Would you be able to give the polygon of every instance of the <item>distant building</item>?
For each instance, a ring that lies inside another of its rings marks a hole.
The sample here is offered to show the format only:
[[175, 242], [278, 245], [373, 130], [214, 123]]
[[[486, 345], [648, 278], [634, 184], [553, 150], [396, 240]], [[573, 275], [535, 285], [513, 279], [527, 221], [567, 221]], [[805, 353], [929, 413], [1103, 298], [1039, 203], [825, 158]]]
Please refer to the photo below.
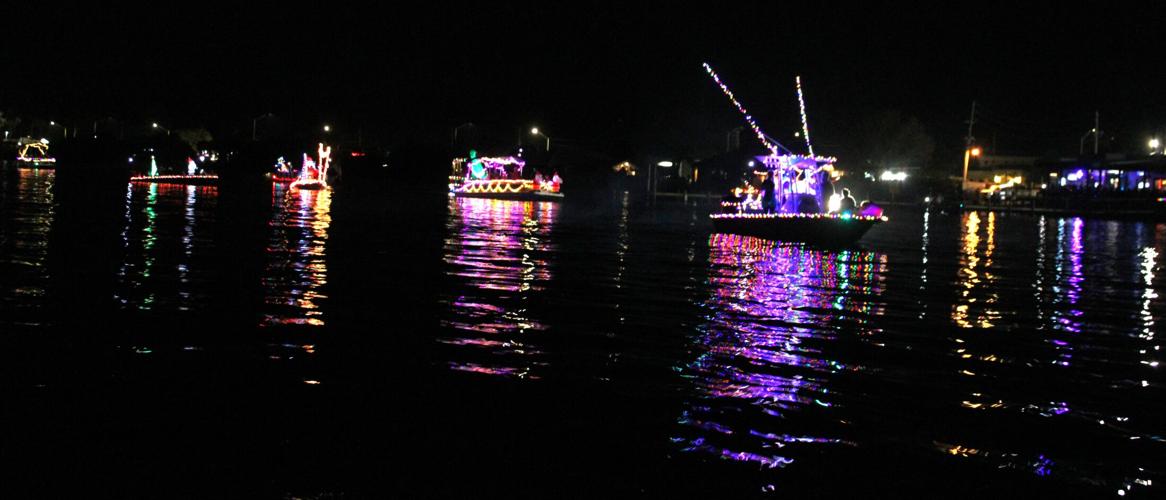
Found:
[[1062, 190], [1104, 192], [1128, 192], [1161, 193], [1166, 192], [1166, 156], [1158, 155], [1139, 157], [1123, 157], [1119, 155], [1108, 155], [1104, 158], [1092, 159], [1063, 159], [1043, 161], [1037, 164], [1040, 170], [1042, 187], [1052, 190]]
[[1013, 179], [1020, 179], [1015, 184], [1031, 186], [1042, 177], [1043, 170], [1037, 165], [1039, 158], [1034, 156], [996, 155], [984, 154], [971, 160], [967, 176], [966, 189], [980, 191]]

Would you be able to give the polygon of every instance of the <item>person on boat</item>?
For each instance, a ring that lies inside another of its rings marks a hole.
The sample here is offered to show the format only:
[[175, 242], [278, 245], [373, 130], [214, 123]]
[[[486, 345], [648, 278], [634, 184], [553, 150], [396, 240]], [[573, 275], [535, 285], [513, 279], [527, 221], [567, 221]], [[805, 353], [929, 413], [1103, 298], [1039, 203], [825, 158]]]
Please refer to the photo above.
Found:
[[843, 188], [842, 193], [842, 197], [839, 209], [839, 213], [844, 214], [853, 214], [857, 207], [857, 203], [855, 199], [848, 188]]
[[535, 191], [541, 189], [545, 181], [541, 173], [536, 171], [533, 182], [534, 186]]
[[797, 212], [804, 214], [816, 214], [821, 212], [821, 207], [816, 196], [811, 194], [802, 193], [797, 195]]
[[559, 192], [562, 180], [556, 170], [552, 176], [552, 192]]
[[762, 181], [761, 193], [760, 191], [763, 212], [768, 213], [772, 213], [776, 211], [777, 207], [777, 197], [776, 186], [773, 171]]

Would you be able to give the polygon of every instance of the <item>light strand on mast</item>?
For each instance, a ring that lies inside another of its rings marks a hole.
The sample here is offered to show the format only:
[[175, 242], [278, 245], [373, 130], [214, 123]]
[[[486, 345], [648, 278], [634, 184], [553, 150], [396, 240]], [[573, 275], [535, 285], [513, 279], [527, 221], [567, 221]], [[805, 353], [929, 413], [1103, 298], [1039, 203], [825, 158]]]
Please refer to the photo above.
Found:
[[808, 122], [806, 110], [801, 83], [800, 76], [795, 76], [796, 82], [797, 92], [800, 110], [802, 128], [802, 132], [804, 136], [808, 151], [810, 156], [815, 156], [812, 146], [808, 126]]
[[708, 63], [703, 63], [703, 66], [716, 83], [744, 117], [757, 137], [767, 149], [769, 149], [774, 156], [780, 155], [777, 145], [770, 141], [744, 107], [735, 97], [730, 89], [721, 80], [717, 74]]

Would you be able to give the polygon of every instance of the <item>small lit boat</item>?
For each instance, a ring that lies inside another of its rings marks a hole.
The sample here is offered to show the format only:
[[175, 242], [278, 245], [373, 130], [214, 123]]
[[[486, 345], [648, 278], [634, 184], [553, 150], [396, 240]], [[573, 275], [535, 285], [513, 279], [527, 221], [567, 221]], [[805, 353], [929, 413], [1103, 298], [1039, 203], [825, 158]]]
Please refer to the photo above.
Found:
[[49, 144], [47, 139], [33, 140], [30, 138], [22, 138], [18, 143], [18, 154], [16, 159], [18, 167], [36, 168], [40, 169], [51, 168], [55, 168], [56, 159], [52, 157], [48, 156]]
[[321, 143], [318, 146], [318, 160], [314, 160], [306, 154], [303, 155], [303, 162], [301, 168], [300, 176], [290, 184], [289, 189], [296, 190], [319, 190], [328, 189], [327, 177], [331, 163], [331, 156], [332, 148]]
[[451, 195], [458, 197], [485, 198], [530, 201], [554, 201], [562, 199], [564, 195], [560, 192], [561, 180], [556, 173], [551, 179], [543, 179], [540, 173], [533, 179], [522, 179], [525, 163], [523, 159], [515, 157], [474, 157], [470, 158], [458, 158], [453, 161], [453, 169], [449, 186]]
[[293, 183], [299, 179], [293, 165], [282, 156], [277, 159], [272, 172], [269, 172], [264, 176], [273, 183]]

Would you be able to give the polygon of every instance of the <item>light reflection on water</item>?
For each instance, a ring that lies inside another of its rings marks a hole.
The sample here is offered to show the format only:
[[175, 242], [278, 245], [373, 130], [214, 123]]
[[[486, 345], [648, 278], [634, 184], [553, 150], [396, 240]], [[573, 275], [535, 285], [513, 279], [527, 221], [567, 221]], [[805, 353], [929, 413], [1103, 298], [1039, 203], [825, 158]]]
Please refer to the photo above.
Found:
[[[1164, 471], [1145, 468], [1139, 442], [1163, 442], [1161, 426], [1146, 421], [1146, 409], [1139, 402], [1162, 376], [1155, 371], [1159, 345], [1154, 342], [1152, 325], [1162, 309], [1154, 284], [1163, 271], [1156, 261], [1166, 226], [1086, 220], [1078, 217], [1003, 217], [992, 213], [970, 212], [962, 215], [956, 301], [951, 318], [953, 354], [962, 362], [956, 367], [960, 407], [971, 414], [959, 416], [968, 427], [952, 429], [935, 438], [935, 448], [948, 455], [991, 463], [1000, 468], [1023, 470], [1041, 477], [1055, 475], [1093, 483], [1104, 476], [1128, 489], [1134, 485], [1145, 485]], [[1010, 433], [1027, 433], [1029, 441], [1001, 441], [976, 429], [998, 424], [996, 419], [1008, 419], [1014, 426]], [[1000, 246], [998, 219], [1003, 218], [1010, 227], [1005, 247]], [[1099, 465], [1090, 454], [1102, 449], [1115, 460]], [[1047, 432], [1050, 424], [1067, 436], [1055, 439]], [[1083, 440], [1080, 447], [1066, 447], [1064, 439]], [[1098, 391], [1108, 392], [1107, 398], [1097, 399]], [[1128, 341], [1134, 337], [1143, 341], [1138, 345]]]
[[538, 368], [546, 364], [545, 357], [533, 338], [547, 328], [542, 319], [531, 316], [530, 305], [545, 289], [552, 276], [553, 264], [548, 258], [555, 250], [552, 233], [557, 217], [557, 206], [550, 202], [526, 202], [473, 198], [451, 198], [443, 256], [448, 276], [458, 284], [455, 291], [442, 297], [442, 302], [449, 309], [441, 323], [455, 332], [456, 336], [438, 339], [442, 343], [459, 348], [449, 365], [455, 370], [522, 378], [538, 378]]
[[49, 243], [49, 234], [54, 218], [54, 204], [53, 187], [56, 173], [52, 170], [46, 170], [21, 168], [17, 170], [15, 182], [6, 175], [0, 181], [0, 238], [0, 274], [3, 278], [0, 288], [0, 325], [11, 324], [39, 325], [45, 322], [40, 312], [44, 305], [48, 275], [46, 263]]
[[217, 187], [150, 183], [129, 183], [126, 188], [125, 215], [122, 237], [125, 257], [117, 273], [114, 298], [124, 308], [137, 310], [187, 311], [205, 309], [210, 298], [204, 285], [214, 274], [200, 254], [214, 249], [213, 221], [218, 199]]
[[326, 323], [320, 301], [328, 299], [322, 291], [327, 282], [327, 262], [326, 247], [331, 220], [332, 191], [328, 190], [289, 190], [286, 184], [276, 183], [272, 188], [273, 210], [266, 254], [267, 258], [263, 281], [266, 309], [263, 325], [299, 325], [322, 326]]
[[710, 453], [721, 458], [756, 462], [770, 468], [793, 463], [799, 454], [811, 453], [798, 448], [824, 444], [853, 444], [841, 435], [837, 418], [831, 415], [836, 404], [830, 390], [830, 381], [840, 372], [860, 372], [864, 366], [840, 362], [830, 354], [830, 346], [839, 335], [858, 336], [870, 334], [869, 320], [884, 313], [876, 298], [883, 290], [886, 256], [864, 251], [833, 252], [797, 246], [781, 246], [755, 238], [715, 234], [710, 239], [709, 299], [704, 305], [708, 322], [697, 328], [699, 357], [682, 370], [685, 377], [691, 379], [698, 395], [679, 422], [689, 429], [684, 437], [674, 438], [685, 450]]
[[[680, 456], [744, 461], [762, 485], [796, 477], [808, 468], [827, 468], [839, 454], [877, 463], [882, 449], [896, 452], [886, 467], [955, 462], [954, 472], [1008, 469], [1039, 480], [1103, 486], [1109, 491], [1156, 491], [1149, 485], [1166, 480], [1161, 345], [1156, 330], [1166, 309], [1162, 296], [1166, 225], [1050, 216], [1030, 217], [978, 212], [950, 215], [926, 212], [897, 216], [863, 240], [867, 250], [826, 251], [721, 235], [706, 240], [700, 211], [653, 212], [699, 222], [669, 225], [653, 220], [626, 199], [607, 219], [562, 212], [558, 204], [472, 199], [451, 199], [441, 255], [416, 262], [444, 273], [439, 349], [432, 361], [450, 369], [554, 384], [548, 370], [582, 359], [618, 359], [614, 369], [572, 371], [573, 377], [606, 376], [594, 395], [613, 385], [646, 400], [672, 389], [682, 409], [667, 407], [661, 423], [645, 429], [687, 451]], [[87, 266], [88, 277], [98, 270], [114, 284], [80, 288], [118, 299], [118, 319], [177, 311], [214, 314], [214, 298], [237, 263], [231, 252], [246, 252], [241, 293], [249, 324], [339, 327], [328, 294], [366, 293], [329, 284], [327, 258], [332, 227], [331, 192], [272, 190], [271, 214], [250, 214], [265, 223], [253, 240], [239, 236], [241, 224], [215, 231], [234, 217], [214, 187], [133, 184], [109, 198], [117, 202], [107, 233], [114, 240], [112, 262]], [[48, 260], [50, 227], [69, 235], [88, 218], [65, 220], [51, 171], [24, 170], [4, 176], [0, 204], [0, 326], [53, 324], [43, 305], [55, 297], [51, 285], [84, 252], [64, 252], [65, 259]], [[295, 341], [284, 347], [313, 354], [315, 345]], [[593, 296], [578, 293], [578, 282], [595, 283]], [[63, 243], [83, 247], [87, 240], [74, 236]], [[554, 299], [577, 306], [562, 314]], [[616, 423], [585, 421], [601, 429]], [[242, 241], [247, 248], [221, 248]]]

